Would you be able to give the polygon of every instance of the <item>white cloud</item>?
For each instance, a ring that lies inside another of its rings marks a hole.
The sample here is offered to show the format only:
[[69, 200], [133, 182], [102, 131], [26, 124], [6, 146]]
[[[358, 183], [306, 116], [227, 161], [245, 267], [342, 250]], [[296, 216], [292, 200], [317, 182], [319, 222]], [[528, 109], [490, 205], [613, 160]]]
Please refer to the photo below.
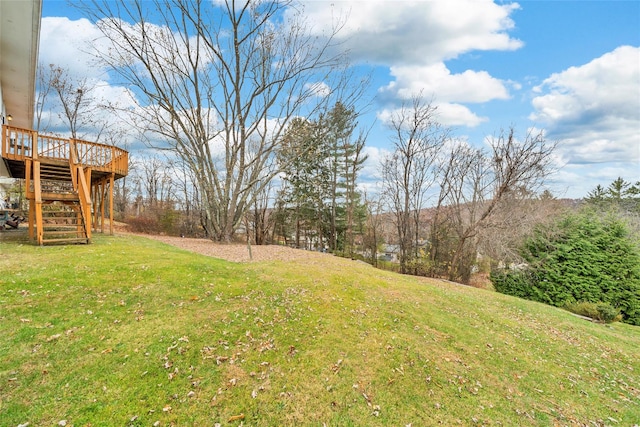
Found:
[[88, 44], [100, 38], [101, 34], [93, 24], [86, 19], [72, 20], [65, 17], [43, 17], [41, 25], [40, 36], [39, 61], [44, 65], [54, 64], [68, 69], [72, 76], [87, 78], [91, 77], [104, 78], [104, 70], [97, 67], [92, 54], [88, 53]]
[[496, 4], [490, 0], [413, 1], [405, 0], [349, 0], [329, 2], [311, 1], [302, 1], [310, 22], [321, 23], [313, 30], [318, 34], [323, 34], [342, 17], [347, 20], [339, 35], [345, 49], [349, 49], [356, 60], [386, 65], [399, 64], [429, 64], [456, 57], [463, 53], [475, 50], [513, 50], [522, 46], [522, 42], [510, 37], [506, 32], [515, 26], [510, 14], [519, 7], [516, 3], [506, 4]]
[[486, 71], [474, 71], [470, 70], [457, 74], [451, 74], [443, 62], [430, 65], [419, 65], [391, 67], [391, 74], [396, 79], [380, 90], [382, 92], [395, 92], [400, 99], [409, 99], [414, 95], [422, 91], [425, 95], [430, 94], [436, 94], [439, 101], [446, 101], [476, 103], [485, 102], [495, 99], [509, 99], [508, 91], [501, 80], [491, 77]]
[[[486, 118], [480, 117], [473, 113], [470, 109], [463, 105], [454, 103], [439, 103], [432, 103], [436, 108], [434, 115], [437, 121], [444, 126], [459, 126], [474, 127], [487, 120]], [[400, 113], [401, 108], [395, 108], [391, 109], [387, 108], [382, 110], [377, 113], [377, 117], [383, 125], [388, 126], [391, 122], [392, 117]]]
[[394, 104], [399, 100], [407, 100], [420, 93], [428, 98], [433, 97], [441, 106], [442, 124], [473, 127], [486, 120], [473, 112], [465, 104], [510, 99], [509, 87], [517, 88], [517, 84], [494, 78], [486, 71], [468, 70], [454, 75], [443, 62], [471, 51], [512, 50], [522, 47], [522, 42], [508, 35], [515, 25], [510, 15], [520, 6], [516, 3], [506, 4], [497, 4], [490, 0], [411, 1], [407, 0], [339, 0], [334, 2], [318, 1], [302, 1], [305, 13], [316, 27], [311, 29], [317, 35], [329, 33], [331, 26], [343, 20], [344, 25], [338, 34], [339, 48], [348, 50], [351, 60], [357, 63], [377, 64], [390, 67], [391, 82], [379, 89], [379, 101]]
[[571, 198], [578, 199], [584, 197], [598, 185], [606, 187], [617, 178], [620, 177], [629, 182], [635, 182], [640, 174], [640, 167], [625, 163], [609, 163], [600, 165], [596, 164], [568, 164], [548, 179], [548, 184], [552, 192], [559, 198]]
[[534, 98], [532, 102], [535, 112], [529, 117], [546, 127], [549, 138], [558, 140], [560, 151], [568, 163], [632, 162], [635, 166], [637, 176], [640, 157], [640, 47], [622, 46], [584, 65], [570, 68], [562, 72], [553, 74], [534, 90], [541, 95]]
[[438, 108], [436, 114], [439, 122], [446, 126], [459, 126], [474, 127], [488, 120], [487, 118], [481, 117], [472, 112], [469, 108], [463, 105], [454, 103], [437, 103]]
[[367, 158], [360, 173], [362, 180], [368, 182], [377, 182], [381, 180], [381, 167], [382, 161], [390, 152], [389, 150], [382, 148], [370, 146], [365, 146], [363, 151]]
[[316, 96], [319, 97], [325, 97], [330, 95], [331, 93], [331, 88], [324, 82], [317, 82], [315, 83], [310, 83], [306, 85], [305, 84], [306, 90], [307, 89]]

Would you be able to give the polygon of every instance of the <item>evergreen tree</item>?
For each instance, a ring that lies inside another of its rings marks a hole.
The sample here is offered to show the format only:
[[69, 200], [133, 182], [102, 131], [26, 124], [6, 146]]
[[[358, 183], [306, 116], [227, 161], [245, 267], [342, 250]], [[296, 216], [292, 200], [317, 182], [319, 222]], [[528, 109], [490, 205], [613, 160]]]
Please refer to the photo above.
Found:
[[364, 139], [362, 135], [354, 139], [353, 135], [357, 126], [355, 110], [337, 102], [334, 107], [315, 121], [295, 119], [284, 136], [278, 155], [279, 162], [282, 166], [286, 184], [281, 194], [284, 199], [284, 203], [291, 206], [291, 215], [295, 215], [296, 231], [296, 245], [300, 246], [300, 233], [313, 234], [319, 248], [327, 244], [330, 251], [343, 250], [347, 245], [351, 254], [354, 243], [354, 233], [364, 221], [359, 214], [360, 197], [356, 189], [357, 179], [367, 157], [363, 155]]
[[620, 177], [615, 180], [606, 188], [598, 185], [585, 197], [584, 201], [591, 205], [604, 211], [613, 209], [637, 216], [640, 212], [640, 181], [632, 184]]
[[615, 215], [603, 216], [590, 209], [580, 213], [567, 215], [551, 227], [538, 227], [522, 247], [522, 255], [529, 266], [523, 270], [505, 270], [492, 272], [492, 280], [497, 291], [558, 306], [581, 302], [606, 303], [620, 310], [624, 322], [640, 326], [640, 252], [630, 236], [628, 226]]
[[295, 119], [283, 139], [278, 155], [279, 162], [287, 167], [283, 167], [285, 186], [280, 195], [286, 204], [290, 206], [295, 225], [295, 245], [301, 247], [302, 232], [307, 236], [315, 234], [316, 244], [321, 246], [324, 239], [323, 223], [324, 211], [324, 203], [328, 190], [327, 180], [328, 172], [326, 160], [327, 149], [323, 139], [319, 133], [317, 124], [303, 119]]

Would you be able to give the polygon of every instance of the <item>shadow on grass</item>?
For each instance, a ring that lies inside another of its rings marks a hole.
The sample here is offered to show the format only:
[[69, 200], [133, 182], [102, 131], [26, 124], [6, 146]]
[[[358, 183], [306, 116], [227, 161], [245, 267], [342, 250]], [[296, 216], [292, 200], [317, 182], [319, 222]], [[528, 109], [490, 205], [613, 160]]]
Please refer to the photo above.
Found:
[[23, 244], [31, 243], [29, 239], [27, 227], [20, 226], [16, 229], [4, 229], [0, 230], [0, 243], [25, 243]]

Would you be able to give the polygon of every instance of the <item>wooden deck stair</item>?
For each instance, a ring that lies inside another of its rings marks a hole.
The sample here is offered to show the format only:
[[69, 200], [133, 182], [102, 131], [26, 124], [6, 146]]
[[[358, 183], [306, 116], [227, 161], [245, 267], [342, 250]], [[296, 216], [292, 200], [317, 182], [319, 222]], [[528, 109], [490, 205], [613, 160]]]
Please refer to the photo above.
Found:
[[[40, 199], [42, 203], [35, 205], [37, 210], [40, 206], [41, 212], [36, 212], [36, 218], [42, 217], [41, 225], [42, 233], [37, 232], [41, 245], [54, 244], [65, 244], [82, 243], [86, 244], [90, 242], [90, 231], [88, 227], [88, 222], [84, 217], [84, 212], [88, 210], [83, 208], [81, 199], [77, 190], [73, 188], [72, 167], [69, 163], [49, 160], [40, 162], [40, 179], [41, 186]], [[34, 191], [34, 200], [38, 198]], [[34, 175], [33, 182], [37, 180]]]
[[[109, 218], [113, 218], [113, 197], [114, 181], [127, 175], [128, 171], [128, 152], [117, 147], [75, 139], [71, 139], [42, 135], [35, 131], [2, 125], [1, 156], [12, 177], [24, 179], [26, 198], [29, 202], [29, 237], [40, 245], [62, 243], [90, 243], [92, 230], [100, 225], [104, 233], [105, 212], [108, 208]], [[112, 233], [113, 221], [108, 221]]]

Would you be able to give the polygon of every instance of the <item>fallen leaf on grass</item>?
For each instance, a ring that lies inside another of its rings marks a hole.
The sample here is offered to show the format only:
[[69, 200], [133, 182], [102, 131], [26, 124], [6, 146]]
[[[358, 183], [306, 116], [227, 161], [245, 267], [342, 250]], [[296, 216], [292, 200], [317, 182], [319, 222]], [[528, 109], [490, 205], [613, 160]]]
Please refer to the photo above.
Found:
[[273, 339], [271, 339], [261, 343], [258, 348], [258, 350], [260, 353], [273, 349], [274, 347]]
[[56, 340], [60, 338], [61, 336], [61, 334], [56, 334], [51, 336], [46, 339], [46, 342], [51, 342]]
[[228, 419], [228, 422], [231, 422], [239, 420], [243, 420], [245, 417], [245, 416], [242, 412], [241, 414], [232, 416]]
[[369, 396], [365, 393], [363, 391], [362, 395], [366, 401], [369, 406], [371, 406], [371, 400]]
[[178, 368], [175, 368], [173, 372], [171, 372], [168, 374], [168, 378], [170, 381], [174, 379], [178, 374], [179, 372]]
[[374, 405], [372, 415], [379, 417], [381, 409], [379, 405]]

